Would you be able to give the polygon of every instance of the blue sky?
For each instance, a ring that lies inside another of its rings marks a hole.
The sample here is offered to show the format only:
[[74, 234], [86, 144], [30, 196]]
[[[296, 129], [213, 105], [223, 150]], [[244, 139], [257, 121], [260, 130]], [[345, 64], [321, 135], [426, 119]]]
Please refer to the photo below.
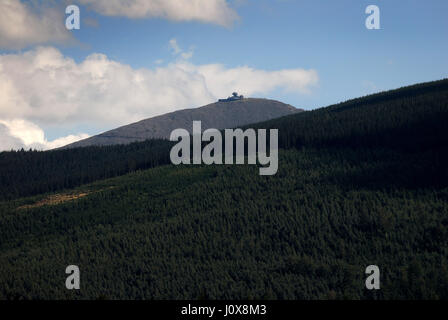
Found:
[[[135, 20], [103, 17], [94, 13], [85, 13], [99, 22], [99, 28], [82, 28], [74, 34], [86, 47], [63, 48], [64, 53], [80, 61], [92, 52], [106, 53], [109, 57], [137, 68], [155, 68], [157, 59], [168, 63], [173, 59], [168, 42], [170, 38], [176, 38], [180, 46], [187, 48], [194, 47], [192, 61], [196, 64], [221, 63], [231, 67], [246, 65], [259, 69], [273, 70], [295, 68], [312, 68], [318, 71], [320, 81], [317, 89], [308, 96], [278, 91], [266, 93], [266, 97], [279, 99], [295, 106], [310, 109], [323, 106], [378, 91], [385, 90], [419, 82], [445, 78], [448, 73], [448, 1], [400, 1], [396, 0], [378, 1], [340, 0], [336, 1], [296, 0], [231, 1], [240, 18], [231, 28], [197, 22], [177, 23], [162, 19]], [[363, 24], [367, 16], [364, 11], [369, 4], [377, 4], [381, 11], [381, 30], [367, 30]]]
[[[107, 121], [103, 119], [95, 120], [95, 99], [103, 99], [99, 94], [92, 99], [92, 119], [75, 113], [70, 117], [49, 115], [22, 112], [18, 115], [0, 111], [0, 120], [13, 132], [12, 120], [22, 119], [34, 124], [43, 131], [47, 142], [72, 134], [95, 134], [146, 117], [186, 107], [197, 107], [222, 95], [226, 96], [234, 90], [254, 92], [252, 96], [276, 99], [309, 110], [372, 93], [421, 82], [446, 78], [448, 73], [448, 1], [386, 0], [340, 0], [336, 1], [310, 0], [215, 0], [239, 16], [225, 27], [219, 23], [199, 21], [195, 19], [175, 21], [168, 17], [147, 16], [136, 18], [118, 14], [108, 16], [90, 4], [89, 0], [73, 1], [69, 4], [78, 4], [81, 10], [81, 29], [70, 31], [70, 41], [47, 40], [21, 45], [0, 45], [0, 55], [22, 55], [43, 46], [54, 48], [66, 59], [73, 59], [79, 66], [94, 53], [101, 53], [109, 60], [130, 68], [132, 72], [166, 70], [175, 64], [185, 63], [194, 68], [207, 65], [219, 65], [239, 77], [239, 72], [245, 67], [266, 72], [285, 70], [313, 70], [317, 75], [317, 82], [308, 83], [301, 89], [290, 88], [280, 79], [263, 91], [264, 85], [248, 90], [253, 83], [229, 79], [230, 83], [238, 83], [241, 87], [231, 88], [219, 82], [204, 100], [199, 96], [201, 91], [193, 96], [172, 93], [182, 85], [164, 85], [159, 89], [178, 97], [167, 100], [167, 104], [177, 104], [165, 110], [159, 106], [145, 110], [137, 101], [132, 109], [123, 112], [118, 105], [110, 113], [123, 113], [123, 117]], [[381, 9], [381, 30], [367, 30], [365, 8], [372, 3]], [[169, 76], [147, 78], [148, 87], [160, 85], [154, 82]], [[180, 51], [176, 53], [169, 41], [174, 38]], [[79, 89], [71, 99], [76, 102], [83, 91]], [[12, 110], [13, 105], [2, 105], [0, 101], [0, 109]], [[30, 105], [37, 99], [33, 96], [24, 99]], [[191, 57], [182, 60], [181, 53], [191, 53]], [[16, 127], [15, 138], [23, 138]], [[70, 104], [65, 100], [60, 104], [70, 108]], [[60, 15], [60, 23], [64, 23], [65, 15]], [[273, 74], [265, 73], [267, 82]], [[130, 91], [129, 87], [123, 87], [123, 91]], [[30, 3], [22, 0], [23, 6]], [[35, 107], [26, 105], [26, 110]], [[60, 3], [55, 8], [60, 11]], [[101, 115], [99, 104], [97, 113]], [[134, 111], [135, 117], [128, 115]], [[118, 91], [120, 85], [114, 84]], [[76, 106], [81, 111], [86, 109]]]

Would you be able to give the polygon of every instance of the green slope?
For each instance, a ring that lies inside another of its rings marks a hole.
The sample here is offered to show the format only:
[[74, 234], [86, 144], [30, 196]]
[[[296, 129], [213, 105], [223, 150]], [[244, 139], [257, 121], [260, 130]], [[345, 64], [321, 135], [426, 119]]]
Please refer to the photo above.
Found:
[[[434, 155], [404, 155], [390, 150], [311, 149], [281, 152], [279, 173], [272, 177], [261, 177], [254, 166], [161, 167], [131, 174], [82, 187], [77, 192], [93, 192], [85, 197], [60, 204], [17, 210], [21, 205], [34, 203], [44, 196], [1, 203], [0, 248], [0, 298], [20, 297], [52, 299], [79, 298], [195, 299], [200, 298], [269, 298], [292, 299], [330, 298], [448, 298], [448, 233], [448, 188], [440, 188], [387, 186], [379, 188], [378, 178], [364, 173], [397, 165], [404, 161], [413, 163], [415, 167], [426, 167]], [[382, 289], [374, 294], [364, 288], [364, 268], [371, 264], [378, 264], [382, 271]], [[82, 288], [78, 293], [65, 290], [65, 266], [76, 263], [81, 268]], [[396, 172], [391, 178], [404, 178], [402, 173]]]

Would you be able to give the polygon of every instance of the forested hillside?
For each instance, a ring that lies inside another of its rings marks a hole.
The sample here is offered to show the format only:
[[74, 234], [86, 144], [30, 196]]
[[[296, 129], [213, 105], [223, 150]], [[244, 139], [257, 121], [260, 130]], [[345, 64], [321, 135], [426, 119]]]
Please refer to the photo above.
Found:
[[411, 150], [424, 150], [434, 147], [448, 145], [447, 127], [448, 123], [448, 79], [415, 85], [352, 100], [324, 108], [317, 109], [311, 112], [302, 113], [261, 123], [247, 127], [264, 128], [279, 128], [280, 141], [279, 146], [286, 148], [306, 146], [324, 147], [329, 146], [367, 147], [380, 146]]
[[28, 196], [70, 188], [94, 181], [120, 175], [140, 169], [145, 169], [164, 164], [170, 163], [169, 152], [173, 143], [165, 140], [147, 140], [147, 141], [125, 145], [105, 146], [101, 147], [93, 146], [67, 150], [35, 151], [13, 151], [0, 153], [0, 200], [12, 199], [22, 196]]
[[[260, 176], [255, 165], [213, 166], [160, 166], [145, 170], [125, 169], [120, 173], [135, 170], [128, 174], [57, 192], [0, 201], [0, 299], [95, 299], [99, 298], [146, 299], [448, 299], [448, 116], [448, 81], [444, 80], [362, 98], [310, 112], [306, 112], [255, 125], [259, 128], [279, 128], [279, 170], [275, 176]], [[2, 153], [11, 171], [9, 185], [2, 183], [2, 189], [11, 197], [10, 186], [20, 187], [12, 178], [42, 167], [32, 160], [52, 153]], [[75, 292], [65, 289], [65, 267], [71, 263], [81, 268], [81, 290]], [[381, 290], [371, 291], [365, 289], [365, 267], [372, 264], [379, 265], [381, 272]], [[169, 153], [169, 146], [160, 144], [162, 154], [149, 152], [147, 157], [159, 159], [149, 166], [161, 165]], [[115, 168], [123, 168], [135, 153], [122, 154], [117, 149], [116, 157], [126, 159]], [[67, 169], [65, 178], [73, 176], [76, 171]], [[65, 150], [67, 156], [82, 149]], [[98, 168], [104, 153], [95, 160]], [[89, 181], [100, 179], [99, 175], [88, 177]], [[8, 161], [16, 158], [17, 169]], [[96, 157], [93, 148], [89, 159]]]
[[[419, 299], [448, 299], [448, 188], [422, 186], [404, 187], [398, 182], [418, 180], [412, 168], [428, 168], [434, 155], [409, 155], [381, 149], [309, 149], [281, 152], [279, 172], [273, 177], [259, 176], [255, 166], [161, 167], [133, 173], [72, 190], [72, 194], [90, 194], [77, 200], [56, 204], [39, 205], [42, 196], [0, 203], [0, 299], [64, 299], [68, 298], [173, 299], [221, 298], [232, 299], [340, 299], [344, 298]], [[377, 264], [382, 269], [381, 290], [372, 293], [364, 288], [365, 266]], [[65, 266], [76, 263], [81, 269], [81, 290], [74, 292], [65, 289]], [[402, 168], [401, 163], [407, 163], [410, 168]]]

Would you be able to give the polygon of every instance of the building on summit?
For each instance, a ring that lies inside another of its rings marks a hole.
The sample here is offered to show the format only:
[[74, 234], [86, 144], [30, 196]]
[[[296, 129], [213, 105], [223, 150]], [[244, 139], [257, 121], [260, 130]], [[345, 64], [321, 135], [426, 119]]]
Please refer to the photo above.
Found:
[[239, 97], [237, 92], [233, 92], [231, 96], [226, 99], [219, 99], [218, 102], [229, 102], [233, 101], [240, 100], [244, 99], [244, 96], [243, 95], [239, 95]]

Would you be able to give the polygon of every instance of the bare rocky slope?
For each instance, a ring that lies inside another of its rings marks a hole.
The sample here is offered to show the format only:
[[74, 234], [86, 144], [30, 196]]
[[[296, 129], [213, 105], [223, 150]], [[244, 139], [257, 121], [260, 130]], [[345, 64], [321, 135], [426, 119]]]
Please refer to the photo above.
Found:
[[199, 119], [202, 123], [202, 130], [209, 128], [223, 129], [236, 127], [273, 119], [303, 111], [292, 106], [275, 100], [252, 98], [244, 98], [246, 99], [228, 102], [217, 102], [202, 107], [177, 111], [158, 116], [120, 127], [86, 139], [68, 145], [63, 148], [83, 147], [94, 145], [103, 145], [126, 144], [133, 142], [157, 138], [169, 139], [172, 130], [179, 128], [183, 128], [191, 132], [192, 128], [192, 122]]

